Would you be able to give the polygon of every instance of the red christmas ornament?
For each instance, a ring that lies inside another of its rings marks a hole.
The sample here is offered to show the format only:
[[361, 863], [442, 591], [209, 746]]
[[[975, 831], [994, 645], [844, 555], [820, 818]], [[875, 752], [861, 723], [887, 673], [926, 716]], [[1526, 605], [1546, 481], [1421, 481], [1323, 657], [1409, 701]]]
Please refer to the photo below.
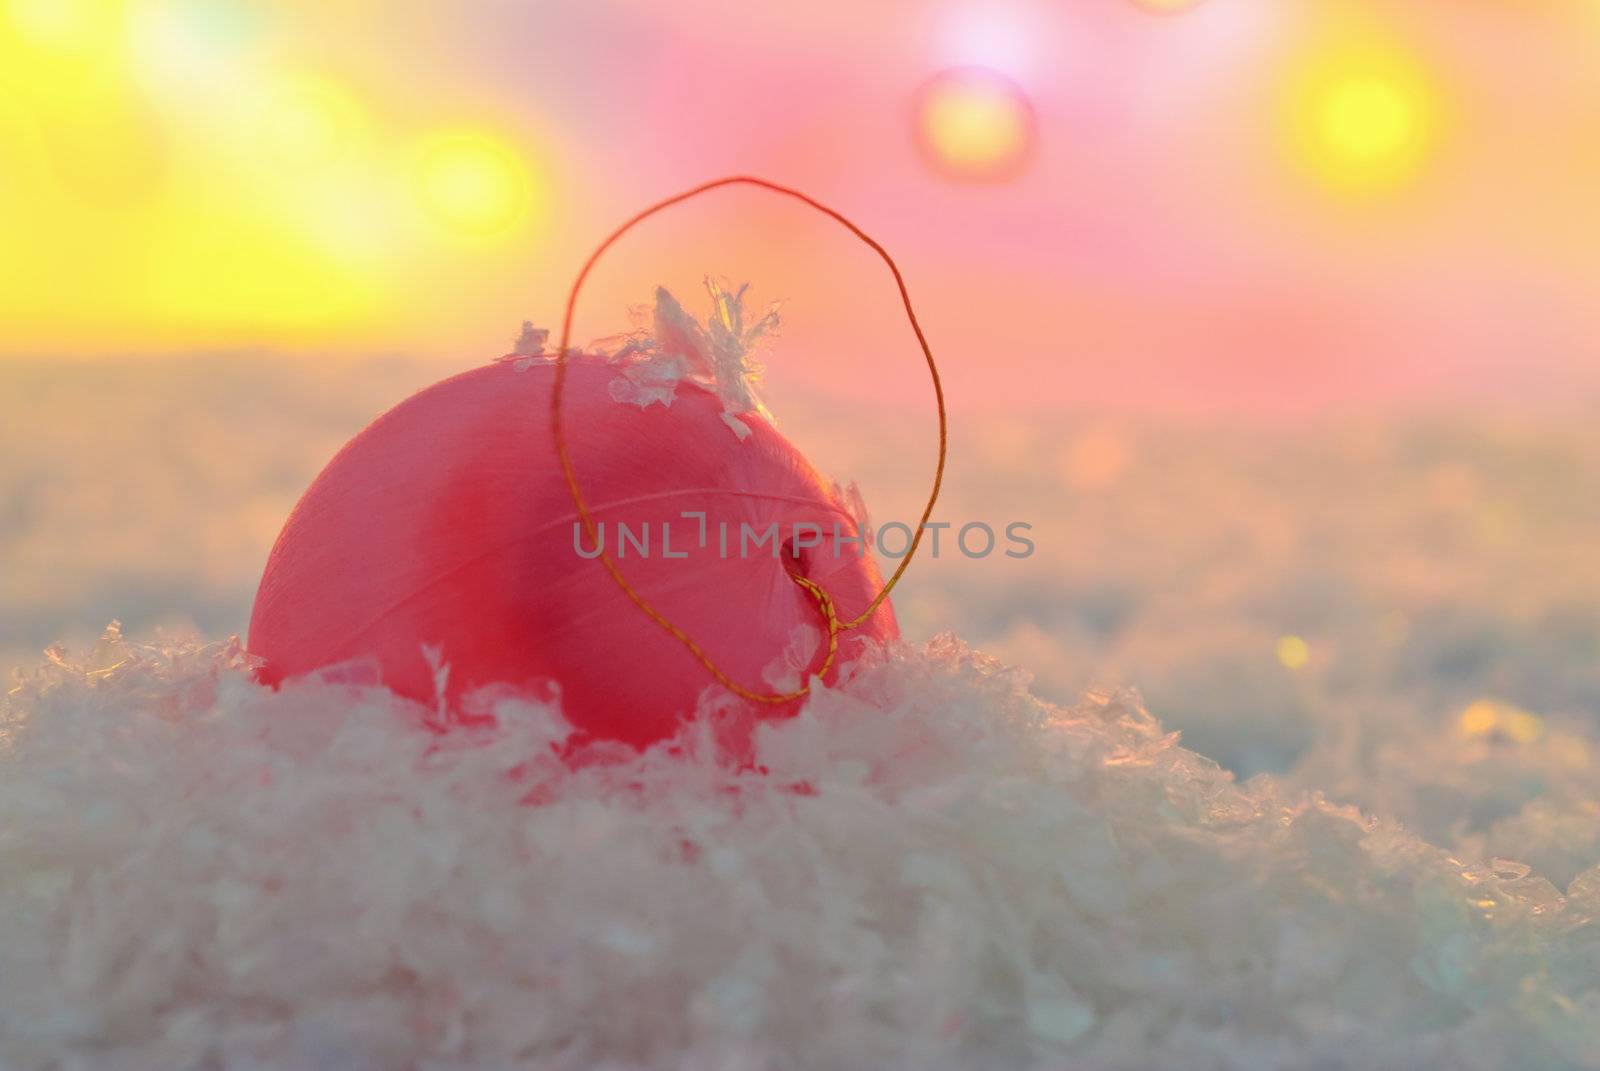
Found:
[[[524, 357], [462, 374], [418, 394], [381, 417], [343, 448], [298, 503], [270, 556], [252, 614], [248, 643], [268, 684], [352, 660], [374, 662], [389, 688], [420, 701], [452, 704], [480, 685], [557, 686], [568, 721], [594, 736], [644, 746], [670, 736], [708, 688], [721, 687], [769, 714], [793, 712], [813, 673], [827, 682], [868, 643], [898, 635], [887, 595], [913, 557], [938, 496], [947, 447], [940, 379], [897, 267], [884, 249], [840, 214], [791, 189], [741, 175], [704, 184], [645, 209], [609, 236], [585, 263], [569, 295], [557, 357], [542, 358], [543, 333], [525, 334]], [[638, 338], [611, 357], [571, 355], [567, 347], [577, 295], [598, 258], [632, 226], [674, 204], [731, 184], [757, 187], [797, 200], [837, 221], [877, 253], [893, 276], [932, 378], [939, 415], [939, 453], [933, 488], [911, 545], [887, 585], [881, 582], [852, 511], [766, 419], [753, 393], [749, 345], [769, 326], [770, 314], [746, 331], [737, 295], [712, 287], [717, 313], [704, 329], [660, 291], [653, 338]]]
[[[452, 702], [474, 687], [501, 682], [529, 690], [554, 681], [568, 720], [596, 736], [644, 746], [671, 734], [714, 680], [696, 657], [634, 604], [591, 556], [596, 542], [584, 535], [553, 450], [549, 408], [554, 362], [535, 359], [474, 369], [421, 392], [379, 418], [340, 451], [298, 503], [269, 557], [250, 623], [248, 649], [265, 660], [260, 677], [270, 684], [353, 659], [375, 661], [388, 688], [427, 704], [437, 701], [436, 664], [448, 666], [444, 697]], [[563, 410], [570, 455], [604, 546], [633, 588], [696, 642], [732, 680], [759, 692], [786, 691], [801, 683], [768, 673], [789, 658], [812, 668], [820, 663], [827, 633], [816, 600], [789, 576], [792, 568], [827, 590], [843, 619], [858, 615], [883, 586], [869, 554], [832, 537], [855, 535], [857, 521], [795, 448], [758, 415], [742, 415], [743, 440], [725, 419], [722, 399], [702, 387], [680, 381], [670, 405], [616, 401], [621, 370], [596, 357], [570, 359]], [[861, 627], [841, 635], [838, 664], [858, 653], [863, 642], [898, 635], [887, 600]]]

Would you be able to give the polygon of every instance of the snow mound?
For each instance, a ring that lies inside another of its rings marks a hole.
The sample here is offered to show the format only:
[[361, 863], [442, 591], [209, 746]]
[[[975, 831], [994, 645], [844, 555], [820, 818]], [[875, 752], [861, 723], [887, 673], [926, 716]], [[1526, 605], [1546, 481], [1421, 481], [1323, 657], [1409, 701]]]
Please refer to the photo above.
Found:
[[606, 1069], [1600, 1067], [1600, 870], [1591, 858], [1562, 891], [1520, 864], [1460, 862], [1396, 825], [1259, 778], [1244, 784], [1177, 742], [1128, 695], [1092, 695], [1070, 710], [1031, 697], [1025, 679], [948, 638], [889, 651], [835, 690], [819, 690], [799, 717], [756, 731], [757, 771], [719, 764], [713, 721], [642, 757], [580, 746], [575, 767], [556, 754], [575, 745], [555, 708], [499, 694], [479, 697], [487, 717], [430, 729], [435, 713], [347, 680], [308, 681], [274, 693], [253, 684], [238, 645], [135, 647], [111, 632], [94, 651], [25, 672], [0, 712], [0, 1065], [10, 1069]]

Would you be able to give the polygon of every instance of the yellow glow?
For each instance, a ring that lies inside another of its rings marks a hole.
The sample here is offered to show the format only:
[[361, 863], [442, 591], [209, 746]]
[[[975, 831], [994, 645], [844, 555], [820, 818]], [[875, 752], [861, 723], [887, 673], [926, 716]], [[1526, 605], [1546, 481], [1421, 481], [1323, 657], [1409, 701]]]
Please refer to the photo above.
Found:
[[5, 0], [0, 8], [20, 39], [33, 47], [65, 50], [104, 49], [115, 45], [124, 7], [120, 0]]
[[1459, 717], [1458, 726], [1461, 732], [1467, 735], [1481, 735], [1487, 733], [1493, 729], [1498, 719], [1496, 704], [1480, 700], [1470, 705], [1462, 711]]
[[120, 48], [120, 5], [79, 0], [50, 0], [0, 0], [0, 98], [33, 114], [40, 126], [46, 126], [60, 113], [86, 114], [101, 111], [108, 105], [128, 110], [129, 102], [122, 99], [124, 64]]
[[418, 187], [422, 203], [431, 218], [452, 232], [479, 238], [503, 237], [525, 222], [533, 197], [533, 179], [527, 166], [513, 148], [489, 134], [467, 132], [436, 139], [424, 153], [419, 166]]
[[1545, 727], [1542, 719], [1537, 715], [1507, 703], [1491, 699], [1479, 699], [1463, 709], [1458, 718], [1458, 730], [1465, 736], [1483, 736], [1492, 734], [1515, 743], [1525, 744], [1535, 742], [1544, 735]]
[[122, 4], [87, 0], [0, 0], [5, 18], [0, 18], [0, 95], [5, 133], [3, 152], [6, 182], [0, 185], [0, 214], [12, 211], [29, 218], [37, 215], [48, 199], [43, 193], [59, 193], [81, 208], [124, 208], [144, 203], [158, 193], [169, 163], [170, 143], [159, 115], [143, 100], [125, 90], [126, 61], [121, 48]]
[[219, 215], [218, 226], [209, 233], [193, 235], [189, 242], [165, 242], [152, 254], [143, 305], [166, 326], [179, 329], [200, 326], [214, 332], [243, 337], [266, 333], [277, 336], [325, 332], [363, 313], [369, 297], [361, 280], [338, 266], [302, 235], [276, 230], [270, 221], [230, 218], [225, 208]]
[[1320, 137], [1329, 148], [1344, 158], [1363, 164], [1398, 154], [1417, 135], [1420, 127], [1419, 110], [1399, 85], [1385, 79], [1356, 77], [1331, 87], [1323, 100], [1319, 117]]
[[[199, 0], [0, 0], [0, 300], [0, 353], [121, 352], [263, 345], [337, 347], [403, 317], [403, 290], [416, 282], [406, 268], [440, 254], [440, 238], [497, 237], [511, 233], [527, 217], [535, 189], [529, 169], [503, 140], [477, 130], [436, 138], [421, 155], [406, 148], [415, 135], [405, 116], [375, 114], [355, 91], [319, 72], [290, 69], [266, 48], [250, 6]], [[437, 227], [418, 227], [421, 210]]]
[[296, 72], [257, 80], [250, 100], [238, 108], [239, 116], [218, 136], [232, 139], [232, 159], [219, 159], [216, 182], [255, 202], [260, 211], [277, 217], [285, 228], [298, 232], [310, 246], [363, 273], [381, 272], [405, 255], [401, 247], [407, 223], [405, 164], [384, 151], [362, 102], [347, 88], [325, 77]]
[[170, 141], [157, 116], [137, 101], [108, 93], [79, 102], [51, 101], [39, 108], [39, 116], [47, 121], [39, 129], [49, 173], [62, 191], [82, 205], [104, 209], [123, 208], [148, 202], [159, 194], [170, 164]]
[[1025, 162], [1034, 141], [1034, 119], [1031, 107], [1016, 86], [996, 73], [975, 69], [961, 69], [943, 73], [926, 86], [920, 98], [917, 121], [919, 140], [928, 156], [943, 172], [959, 179], [998, 180], [1014, 175]]
[[1437, 138], [1441, 109], [1441, 92], [1419, 59], [1369, 33], [1336, 35], [1332, 42], [1296, 62], [1295, 83], [1289, 96], [1291, 145], [1298, 164], [1324, 188], [1343, 195], [1368, 196], [1396, 191], [1418, 178], [1430, 160]]
[[263, 157], [284, 168], [317, 168], [336, 163], [347, 156], [363, 133], [364, 123], [360, 107], [348, 92], [324, 79], [302, 77], [287, 79], [264, 94], [254, 117], [254, 145]]
[[368, 174], [359, 173], [350, 176], [340, 175], [314, 185], [302, 193], [293, 207], [293, 215], [316, 240], [319, 247], [341, 262], [358, 268], [369, 276], [388, 275], [403, 254], [400, 230], [403, 213], [395, 203], [394, 191]]
[[1501, 731], [1511, 740], [1518, 743], [1531, 743], [1544, 735], [1544, 729], [1542, 719], [1528, 711], [1510, 710], [1502, 721]]
[[1275, 654], [1277, 659], [1284, 667], [1296, 670], [1302, 668], [1308, 663], [1310, 656], [1309, 644], [1298, 635], [1286, 635], [1279, 638], [1275, 646]]
[[[0, 174], [0, 226], [6, 249], [0, 257], [0, 347], [26, 352], [325, 341], [377, 314], [378, 273], [354, 271], [348, 255], [353, 220], [364, 229], [379, 198], [344, 176], [319, 177], [313, 165], [346, 155], [359, 113], [347, 96], [323, 85], [258, 69], [234, 70], [209, 93], [165, 92], [176, 84], [151, 77], [150, 63], [183, 43], [195, 64], [231, 58], [237, 25], [193, 20], [206, 13], [199, 4], [90, 2], [86, 0], [0, 0], [0, 136], [6, 159]], [[269, 101], [264, 122], [251, 124], [247, 114], [257, 99]]]

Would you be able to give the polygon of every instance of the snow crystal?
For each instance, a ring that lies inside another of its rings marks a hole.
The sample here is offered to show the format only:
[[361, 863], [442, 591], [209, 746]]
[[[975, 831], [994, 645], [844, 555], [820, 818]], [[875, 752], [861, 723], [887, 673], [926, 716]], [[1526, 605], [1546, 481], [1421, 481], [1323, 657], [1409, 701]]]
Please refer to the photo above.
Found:
[[512, 353], [516, 356], [536, 357], [543, 356], [550, 332], [549, 329], [536, 327], [531, 321], [524, 321], [519, 335], [514, 345]]
[[569, 732], [555, 707], [490, 691], [468, 702], [478, 717], [436, 732], [433, 712], [347, 680], [315, 679], [272, 692], [253, 683], [238, 645], [143, 647], [110, 633], [95, 650], [25, 671], [0, 712], [0, 1065], [16, 1068], [691, 1068], [1600, 1067], [1600, 867], [1592, 857], [1561, 889], [1521, 862], [1452, 856], [1397, 824], [1260, 777], [1244, 783], [1181, 745], [1127, 693], [1092, 693], [1070, 710], [1034, 698], [1024, 677], [947, 638], [877, 653], [836, 689], [819, 689], [796, 718], [757, 728], [755, 770], [720, 762], [707, 722], [646, 755], [597, 750], [579, 764], [561, 761]]
[[[619, 368], [619, 375], [607, 386], [612, 400], [645, 408], [656, 404], [671, 406], [679, 383], [687, 381], [714, 393], [723, 402], [722, 420], [741, 442], [752, 433], [741, 417], [754, 411], [770, 422], [774, 418], [757, 393], [764, 369], [754, 356], [760, 344], [775, 332], [779, 324], [778, 305], [770, 305], [754, 323], [746, 327], [743, 303], [748, 283], [734, 289], [708, 277], [704, 282], [712, 301], [712, 312], [704, 325], [688, 312], [668, 290], [658, 286], [649, 326], [624, 335], [594, 343], [591, 347]], [[525, 320], [512, 352], [499, 360], [512, 362], [520, 372], [555, 354], [546, 352], [550, 331]], [[581, 352], [574, 346], [568, 354]]]
[[762, 679], [767, 686], [777, 692], [788, 692], [798, 690], [805, 682], [807, 670], [814, 664], [816, 656], [825, 641], [822, 630], [806, 624], [796, 624], [791, 628], [788, 642], [783, 650], [763, 668]]
[[609, 383], [609, 394], [614, 401], [646, 408], [653, 404], [671, 405], [674, 399], [677, 385], [687, 376], [687, 363], [679, 356], [665, 357], [656, 355], [649, 358], [632, 361], [622, 366], [621, 373]]
[[704, 325], [688, 312], [666, 288], [657, 287], [650, 327], [627, 335], [608, 357], [622, 369], [609, 388], [614, 400], [646, 407], [653, 404], [671, 405], [677, 383], [687, 380], [715, 393], [724, 403], [723, 419], [741, 441], [751, 433], [740, 417], [754, 411], [770, 421], [772, 416], [756, 392], [764, 369], [754, 356], [759, 345], [776, 331], [779, 324], [778, 306], [770, 305], [754, 323], [746, 326], [743, 304], [748, 284], [732, 289], [708, 277], [704, 283], [712, 301], [712, 312]]

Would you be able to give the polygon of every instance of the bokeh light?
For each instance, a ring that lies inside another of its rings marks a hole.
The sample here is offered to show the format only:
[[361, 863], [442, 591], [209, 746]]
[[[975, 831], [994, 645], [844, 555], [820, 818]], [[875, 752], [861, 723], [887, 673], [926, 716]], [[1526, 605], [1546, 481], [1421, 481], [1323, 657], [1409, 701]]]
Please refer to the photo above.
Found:
[[958, 68], [941, 73], [925, 85], [919, 95], [916, 110], [917, 139], [923, 153], [940, 173], [959, 180], [991, 182], [1012, 178], [1022, 170], [1031, 156], [1036, 136], [1036, 122], [1033, 107], [1015, 83], [999, 73], [981, 68]]
[[1539, 740], [1545, 733], [1544, 721], [1538, 715], [1511, 704], [1494, 699], [1485, 698], [1472, 702], [1458, 714], [1458, 731], [1465, 736], [1492, 736], [1524, 745]]
[[1332, 87], [1323, 102], [1320, 116], [1321, 134], [1327, 145], [1348, 159], [1364, 162], [1388, 157], [1400, 151], [1417, 134], [1418, 118], [1416, 109], [1401, 88], [1392, 82], [1375, 78], [1354, 78]]
[[[639, 36], [537, 34], [544, 18], [515, 4], [494, 19], [382, 5], [246, 0], [0, 0], [0, 235], [0, 351], [14, 355], [330, 345], [298, 328], [242, 336], [241, 315], [207, 279], [181, 319], [151, 301], [147, 261], [212, 270], [171, 250], [229, 235], [232, 269], [258, 279], [308, 263], [307, 289], [325, 286], [324, 255], [376, 294], [373, 315], [335, 325], [350, 352], [412, 347], [445, 354], [541, 310], [517, 306], [522, 294], [556, 290], [585, 242], [652, 196], [727, 171], [754, 171], [827, 195], [856, 218], [875, 219], [906, 258], [960, 266], [923, 283], [932, 304], [973, 311], [944, 325], [950, 347], [995, 345], [1048, 383], [1109, 400], [1159, 395], [1309, 400], [1324, 393], [1415, 392], [1455, 381], [1383, 369], [1462, 362], [1461, 349], [1512, 346], [1592, 369], [1596, 214], [1585, 211], [1600, 172], [1594, 141], [1599, 4], [1554, 0], [1529, 15], [1513, 4], [1410, 8], [1327, 0], [1296, 4], [1145, 0], [1079, 5], [1037, 0], [944, 0], [913, 13], [835, 3], [794, 17], [742, 11], [743, 68], [707, 37], [660, 36], [664, 28], [699, 25], [710, 0], [653, 14], [630, 0], [594, 0]], [[1068, 336], [1120, 355], [1080, 377], [1048, 352]], [[802, 302], [819, 333], [866, 329], [844, 303]], [[684, 270], [722, 272], [741, 239], [719, 231], [718, 246]], [[970, 392], [1027, 395], [1019, 376], [973, 377]], [[1358, 344], [1368, 371], [1349, 378], [1321, 371]], [[1471, 391], [1519, 358], [1482, 353]], [[523, 292], [501, 285], [512, 262], [537, 266]], [[452, 283], [448, 313], [421, 311], [441, 279]], [[574, 80], [605, 66], [604, 92], [570, 93]], [[638, 300], [620, 280], [595, 308]], [[783, 263], [797, 276], [828, 278], [829, 265]], [[258, 258], [244, 244], [258, 232], [277, 236]], [[758, 285], [776, 274], [777, 255], [750, 270]], [[841, 66], [842, 47], [883, 61]], [[894, 227], [913, 210], [939, 225]], [[1207, 315], [1210, 301], [1233, 303], [1229, 317]], [[693, 76], [662, 83], [664, 63]], [[1372, 293], [1327, 290], [1360, 279]], [[1364, 242], [1382, 233], [1386, 260]]]
[[1275, 655], [1278, 662], [1287, 669], [1296, 670], [1304, 668], [1310, 660], [1310, 649], [1308, 644], [1301, 636], [1290, 634], [1279, 638], [1275, 645]]
[[1300, 165], [1325, 189], [1344, 195], [1369, 196], [1393, 192], [1408, 186], [1421, 175], [1433, 154], [1441, 109], [1439, 92], [1419, 59], [1384, 41], [1336, 41], [1313, 54], [1298, 73], [1290, 96], [1292, 147]]
[[516, 150], [499, 138], [483, 132], [454, 133], [436, 139], [424, 150], [419, 167], [418, 183], [423, 204], [432, 220], [454, 233], [475, 238], [504, 237], [526, 220], [534, 195], [534, 181], [528, 167]]

